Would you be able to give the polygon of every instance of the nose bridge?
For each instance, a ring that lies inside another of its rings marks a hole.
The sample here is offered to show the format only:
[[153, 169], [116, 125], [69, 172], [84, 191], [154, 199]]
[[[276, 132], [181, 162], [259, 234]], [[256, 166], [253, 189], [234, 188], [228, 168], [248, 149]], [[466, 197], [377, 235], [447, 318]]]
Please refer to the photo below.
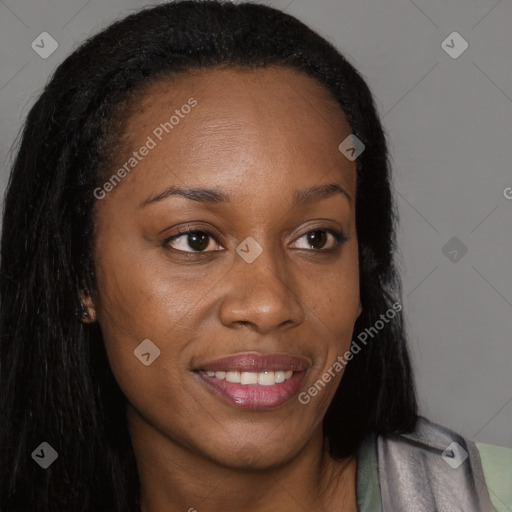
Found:
[[241, 322], [254, 324], [259, 330], [270, 330], [285, 322], [297, 323], [302, 321], [303, 311], [299, 300], [291, 284], [283, 257], [270, 243], [265, 244], [257, 242], [254, 238], [248, 237], [237, 248], [237, 253], [233, 270], [234, 286], [229, 286], [228, 297], [224, 299], [222, 315], [225, 323]]
[[270, 243], [266, 243], [264, 247], [251, 237], [243, 241], [236, 250], [239, 258], [235, 265], [240, 267], [248, 286], [252, 289], [253, 292], [257, 292], [261, 289], [270, 291], [271, 287], [275, 293], [285, 287], [288, 293], [290, 292], [283, 281], [287, 277], [285, 267], [282, 263], [282, 258], [278, 251], [275, 250]]

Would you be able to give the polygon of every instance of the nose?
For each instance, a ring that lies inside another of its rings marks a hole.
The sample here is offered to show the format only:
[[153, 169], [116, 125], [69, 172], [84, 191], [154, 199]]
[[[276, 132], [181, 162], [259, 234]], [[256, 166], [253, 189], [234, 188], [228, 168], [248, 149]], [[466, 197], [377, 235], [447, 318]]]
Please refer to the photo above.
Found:
[[264, 249], [260, 256], [252, 263], [248, 263], [242, 258], [237, 255], [234, 266], [226, 278], [230, 280], [225, 296], [220, 308], [220, 319], [225, 326], [237, 329], [241, 325], [248, 325], [255, 331], [261, 334], [265, 334], [281, 328], [288, 328], [301, 324], [304, 319], [304, 306], [299, 297], [297, 287], [290, 272], [285, 268], [286, 262], [282, 261], [278, 262], [276, 257], [268, 250]]

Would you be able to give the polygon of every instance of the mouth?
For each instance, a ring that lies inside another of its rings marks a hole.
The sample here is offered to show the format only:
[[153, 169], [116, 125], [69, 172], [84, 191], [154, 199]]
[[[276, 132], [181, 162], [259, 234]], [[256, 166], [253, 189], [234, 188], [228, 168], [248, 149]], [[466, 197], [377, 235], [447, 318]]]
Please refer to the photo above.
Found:
[[277, 354], [244, 353], [216, 360], [202, 365], [194, 371], [214, 394], [237, 407], [252, 410], [259, 410], [275, 408], [285, 403], [296, 394], [300, 387], [310, 364], [308, 360], [301, 357]]

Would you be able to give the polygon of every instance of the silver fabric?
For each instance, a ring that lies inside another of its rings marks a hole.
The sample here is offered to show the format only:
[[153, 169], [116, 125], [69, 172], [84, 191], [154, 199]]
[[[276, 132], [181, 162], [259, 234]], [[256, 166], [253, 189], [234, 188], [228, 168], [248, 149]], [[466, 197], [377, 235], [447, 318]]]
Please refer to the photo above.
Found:
[[377, 440], [377, 451], [379, 480], [381, 489], [383, 512], [495, 512], [488, 493], [478, 451], [475, 444], [450, 430], [431, 422], [425, 418], [419, 417], [414, 433], [394, 436], [379, 436]]

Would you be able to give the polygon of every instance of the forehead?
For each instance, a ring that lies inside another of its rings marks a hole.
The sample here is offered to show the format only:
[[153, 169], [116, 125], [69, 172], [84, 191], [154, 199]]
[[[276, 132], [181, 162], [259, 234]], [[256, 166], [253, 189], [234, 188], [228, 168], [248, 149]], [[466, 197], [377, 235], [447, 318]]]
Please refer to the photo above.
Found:
[[[127, 122], [130, 129], [125, 135], [136, 135], [137, 127], [146, 131], [156, 122], [165, 121], [192, 96], [197, 100], [199, 108], [194, 109], [193, 120], [184, 124], [195, 126], [201, 124], [214, 128], [202, 134], [204, 138], [215, 133], [217, 127], [234, 125], [234, 129], [242, 127], [256, 131], [260, 127], [284, 128], [292, 136], [300, 133], [305, 137], [323, 138], [327, 141], [349, 130], [343, 111], [327, 89], [316, 80], [292, 68], [273, 66], [265, 68], [220, 67], [194, 70], [149, 84], [132, 103]], [[183, 130], [173, 130], [173, 138], [178, 137]]]
[[[148, 176], [148, 168], [162, 176], [172, 168], [179, 173], [179, 179], [184, 182], [197, 180], [199, 175], [211, 184], [220, 184], [227, 173], [231, 179], [242, 180], [250, 174], [247, 170], [251, 168], [253, 179], [259, 168], [267, 180], [270, 171], [276, 176], [306, 182], [310, 176], [315, 182], [323, 175], [338, 169], [341, 179], [349, 190], [355, 185], [355, 164], [341, 155], [338, 146], [351, 131], [343, 112], [328, 90], [314, 79], [294, 69], [281, 67], [254, 68], [234, 68], [230, 67], [195, 70], [151, 83], [135, 98], [129, 108], [123, 131], [124, 144], [132, 151], [144, 145], [150, 136], [156, 144], [130, 179], [136, 181]], [[118, 159], [118, 166], [129, 152], [125, 151]], [[196, 103], [193, 108], [183, 107]]]

